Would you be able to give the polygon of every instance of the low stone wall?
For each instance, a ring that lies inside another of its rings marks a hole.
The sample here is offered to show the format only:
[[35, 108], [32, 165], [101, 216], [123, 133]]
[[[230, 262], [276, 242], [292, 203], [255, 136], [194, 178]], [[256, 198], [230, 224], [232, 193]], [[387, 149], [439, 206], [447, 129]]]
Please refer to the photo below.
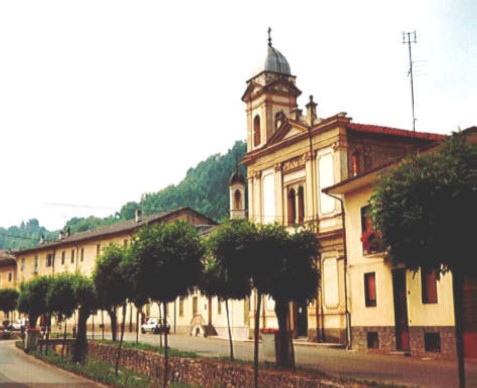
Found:
[[[169, 362], [169, 382], [178, 382], [209, 387], [248, 387], [253, 386], [253, 368], [247, 365], [230, 364], [214, 360], [201, 358], [186, 358], [170, 357]], [[306, 388], [329, 387], [360, 387], [355, 384], [346, 385], [318, 379], [311, 376], [298, 375], [287, 371], [259, 370], [259, 387], [287, 387]], [[128, 349], [123, 349], [121, 355], [120, 366], [141, 373], [156, 379], [160, 379], [163, 372], [163, 356], [152, 352]], [[88, 351], [90, 357], [114, 363], [117, 347], [90, 341]]]

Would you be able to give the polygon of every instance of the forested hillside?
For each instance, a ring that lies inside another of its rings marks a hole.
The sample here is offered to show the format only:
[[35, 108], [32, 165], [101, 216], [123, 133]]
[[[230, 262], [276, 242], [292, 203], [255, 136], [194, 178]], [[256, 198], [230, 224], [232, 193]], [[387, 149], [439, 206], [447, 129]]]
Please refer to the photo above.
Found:
[[[195, 167], [188, 170], [185, 178], [177, 185], [170, 185], [156, 193], [145, 193], [138, 202], [131, 201], [123, 205], [119, 212], [104, 218], [93, 217], [75, 217], [67, 221], [65, 228], [69, 227], [72, 233], [88, 230], [100, 226], [112, 224], [133, 218], [136, 208], [142, 208], [144, 215], [150, 215], [161, 211], [173, 209], [184, 206], [188, 206], [218, 221], [222, 221], [228, 217], [229, 204], [228, 181], [230, 176], [236, 168], [238, 162], [246, 153], [246, 144], [242, 141], [237, 141], [232, 148], [225, 155], [217, 154], [213, 155], [201, 162]], [[32, 219], [26, 222], [22, 222], [20, 226], [14, 226], [7, 228], [0, 227], [0, 249], [17, 249], [37, 245], [42, 234], [48, 242], [57, 238], [60, 231], [49, 231], [40, 225], [40, 220]], [[246, 172], [243, 166], [239, 166], [245, 177]]]

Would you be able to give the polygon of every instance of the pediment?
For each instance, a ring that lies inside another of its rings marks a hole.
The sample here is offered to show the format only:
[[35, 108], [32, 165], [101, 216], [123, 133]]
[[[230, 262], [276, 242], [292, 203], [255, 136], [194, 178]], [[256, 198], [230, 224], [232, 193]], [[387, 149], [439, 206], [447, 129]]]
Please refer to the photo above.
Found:
[[281, 126], [277, 130], [271, 137], [268, 142], [266, 146], [274, 144], [279, 143], [284, 140], [300, 135], [307, 132], [307, 128], [304, 126], [292, 121], [285, 119]]

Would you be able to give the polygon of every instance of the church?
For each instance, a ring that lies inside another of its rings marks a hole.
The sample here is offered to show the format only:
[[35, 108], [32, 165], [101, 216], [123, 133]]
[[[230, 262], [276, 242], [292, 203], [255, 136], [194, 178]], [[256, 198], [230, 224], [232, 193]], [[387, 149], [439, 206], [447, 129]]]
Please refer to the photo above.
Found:
[[[230, 180], [231, 218], [246, 218], [255, 223], [278, 223], [287, 226], [291, 233], [297, 225], [305, 225], [313, 228], [320, 243], [320, 250], [317, 262], [321, 275], [320, 288], [314, 301], [298, 301], [292, 304], [289, 326], [296, 337], [306, 337], [309, 341], [328, 342], [348, 344], [351, 333], [349, 294], [345, 274], [347, 257], [345, 244], [344, 213], [340, 199], [321, 191], [344, 180], [369, 172], [394, 161], [415, 150], [427, 149], [445, 137], [441, 135], [354, 122], [344, 111], [329, 117], [320, 117], [317, 104], [311, 95], [303, 110], [298, 107], [297, 100], [302, 93], [297, 84], [297, 77], [293, 75], [287, 58], [274, 46], [269, 30], [267, 53], [261, 70], [246, 82], [246, 88], [242, 98], [246, 108], [247, 120], [247, 152], [241, 163], [247, 167], [247, 178], [235, 173]], [[273, 300], [264, 297], [262, 314], [264, 327], [276, 327]], [[256, 301], [252, 294], [249, 317], [253, 316]], [[253, 320], [249, 319], [252, 333]]]

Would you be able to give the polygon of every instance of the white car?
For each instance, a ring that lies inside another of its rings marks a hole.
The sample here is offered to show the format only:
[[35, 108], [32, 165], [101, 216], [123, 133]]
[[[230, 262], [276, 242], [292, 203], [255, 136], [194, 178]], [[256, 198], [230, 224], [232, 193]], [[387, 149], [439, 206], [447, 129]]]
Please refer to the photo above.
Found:
[[23, 328], [21, 327], [26, 327], [27, 320], [25, 319], [19, 319], [17, 320], [11, 324], [12, 331], [13, 330], [17, 330], [19, 331]]
[[141, 332], [144, 334], [148, 332], [155, 334], [164, 333], [167, 329], [168, 334], [170, 330], [170, 326], [168, 322], [164, 323], [164, 319], [156, 318], [148, 318], [146, 322], [145, 323], [141, 325]]

